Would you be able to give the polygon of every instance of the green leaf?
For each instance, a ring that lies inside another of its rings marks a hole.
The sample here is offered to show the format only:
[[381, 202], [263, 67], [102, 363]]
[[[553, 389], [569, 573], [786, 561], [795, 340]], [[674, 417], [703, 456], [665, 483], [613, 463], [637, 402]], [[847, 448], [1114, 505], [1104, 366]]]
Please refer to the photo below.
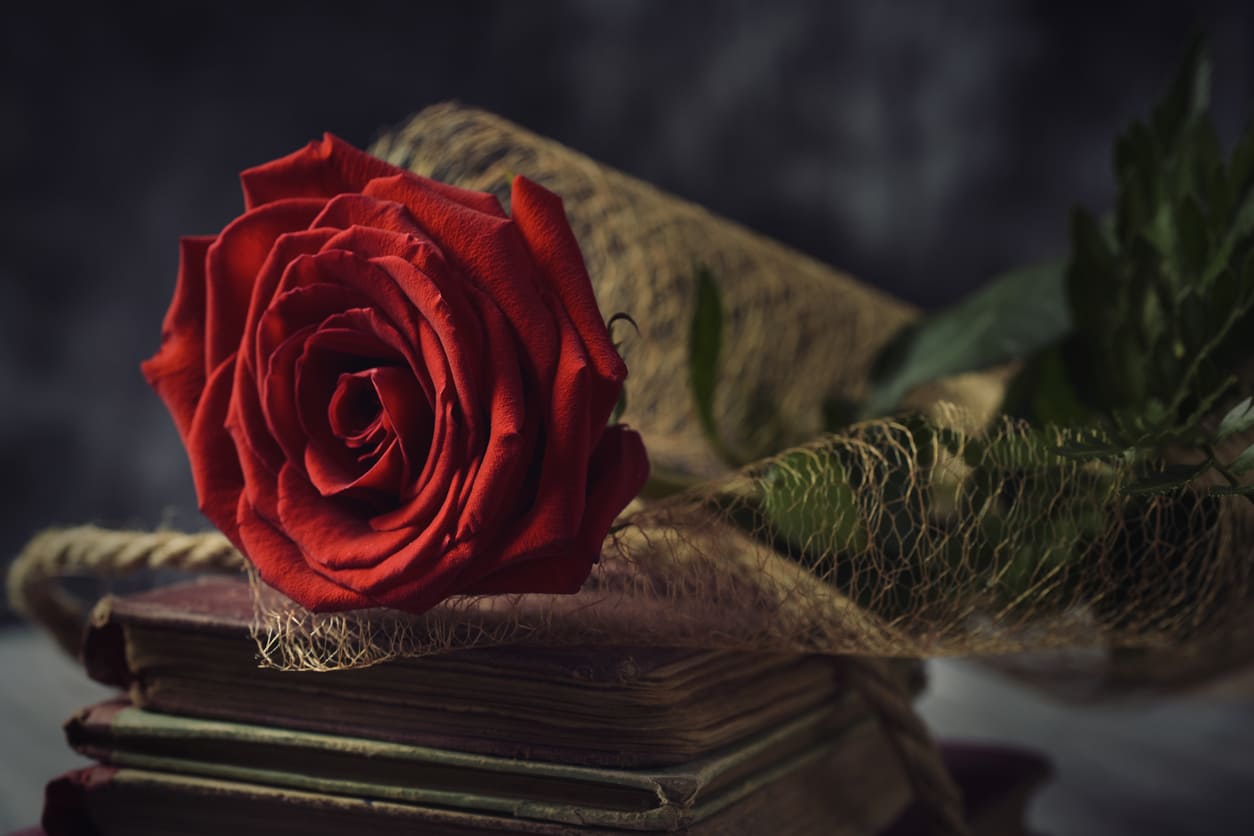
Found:
[[609, 419], [609, 425], [614, 425], [618, 423], [627, 405], [627, 396], [626, 387], [622, 387], [619, 397]]
[[1160, 168], [1153, 136], [1144, 123], [1134, 122], [1116, 142], [1115, 169], [1119, 187], [1116, 205], [1116, 231], [1119, 240], [1126, 241], [1147, 226], [1152, 219], [1159, 196], [1159, 185], [1156, 173]]
[[997, 435], [987, 438], [974, 437], [967, 440], [964, 449], [964, 461], [973, 468], [985, 467], [1002, 471], [1032, 470], [1058, 466], [1058, 451], [1050, 446], [1038, 433], [1020, 435]]
[[1254, 469], [1254, 444], [1252, 444], [1227, 466], [1226, 470], [1233, 475], [1240, 475]]
[[1115, 254], [1097, 221], [1089, 212], [1077, 208], [1072, 214], [1070, 220], [1070, 234], [1072, 245], [1072, 255], [1066, 266], [1064, 281], [1069, 313], [1078, 328], [1091, 332], [1100, 332], [1106, 329], [1113, 313], [1109, 305], [1115, 281]]
[[1177, 211], [1175, 220], [1178, 227], [1178, 268], [1181, 275], [1187, 279], [1200, 276], [1205, 270], [1210, 244], [1206, 221], [1198, 201], [1190, 194], [1184, 198]]
[[1249, 497], [1254, 497], [1254, 484], [1236, 486], [1228, 485], [1214, 486], [1209, 489], [1208, 493], [1212, 496], [1226, 496], [1237, 495]]
[[1037, 355], [1026, 363], [1022, 370], [1009, 384], [1001, 409], [1006, 413], [1031, 420], [1039, 424], [1069, 427], [1092, 424], [1093, 413], [1080, 399], [1074, 383], [1068, 376], [1062, 346], [1056, 346]]
[[1187, 464], [1169, 465], [1162, 470], [1148, 475], [1125, 488], [1127, 495], [1150, 495], [1174, 492], [1184, 488], [1210, 467], [1210, 461], [1197, 464]]
[[1053, 261], [1006, 273], [958, 305], [929, 315], [904, 329], [882, 350], [872, 373], [870, 392], [862, 410], [865, 418], [891, 413], [909, 391], [921, 384], [959, 373], [986, 368], [1028, 355], [1056, 340], [1070, 328], [1060, 262]]
[[801, 449], [787, 453], [771, 465], [762, 482], [761, 510], [775, 534], [814, 559], [832, 554], [866, 549], [867, 531], [859, 514], [857, 499], [846, 468], [834, 451]]
[[1235, 434], [1243, 432], [1254, 427], [1254, 397], [1247, 397], [1231, 409], [1223, 418], [1215, 434], [1215, 440], [1218, 441]]
[[1170, 146], [1191, 121], [1204, 117], [1209, 106], [1212, 67], [1209, 55], [1202, 38], [1194, 37], [1181, 70], [1165, 98], [1154, 111], [1152, 121], [1155, 134], [1161, 144]]
[[1056, 448], [1055, 452], [1059, 455], [1066, 458], [1085, 459], [1109, 457], [1122, 455], [1128, 451], [1128, 446], [1102, 437], [1095, 436], [1088, 438], [1079, 438], [1068, 442]]
[[1230, 177], [1239, 193], [1243, 193], [1254, 184], [1254, 119], [1251, 119], [1244, 133], [1234, 149], [1230, 166]]

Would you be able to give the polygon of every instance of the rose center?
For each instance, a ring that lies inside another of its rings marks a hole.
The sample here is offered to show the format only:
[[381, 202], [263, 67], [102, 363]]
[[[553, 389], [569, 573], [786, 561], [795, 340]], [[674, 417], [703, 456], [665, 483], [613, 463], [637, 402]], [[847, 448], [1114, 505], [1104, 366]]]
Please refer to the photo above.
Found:
[[381, 426], [382, 405], [369, 370], [352, 373], [343, 373], [339, 376], [328, 407], [328, 417], [331, 431], [351, 447], [363, 447], [378, 439], [371, 438]]

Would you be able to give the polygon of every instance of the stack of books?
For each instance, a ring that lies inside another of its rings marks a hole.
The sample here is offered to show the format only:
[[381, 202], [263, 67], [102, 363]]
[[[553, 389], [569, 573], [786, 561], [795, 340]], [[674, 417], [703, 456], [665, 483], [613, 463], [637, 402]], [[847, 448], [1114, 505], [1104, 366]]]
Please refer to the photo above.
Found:
[[[844, 684], [838, 658], [670, 648], [476, 648], [389, 662], [365, 670], [297, 673], [260, 668], [250, 629], [253, 603], [247, 583], [222, 578], [103, 600], [84, 640], [84, 662], [94, 679], [126, 688], [126, 697], [83, 709], [66, 724], [69, 744], [98, 764], [54, 779], [47, 788], [43, 825], [47, 834], [451, 834], [638, 834], [643, 833], [856, 835], [911, 831], [907, 778], [865, 703]], [[1021, 822], [1022, 802], [1008, 816]]]

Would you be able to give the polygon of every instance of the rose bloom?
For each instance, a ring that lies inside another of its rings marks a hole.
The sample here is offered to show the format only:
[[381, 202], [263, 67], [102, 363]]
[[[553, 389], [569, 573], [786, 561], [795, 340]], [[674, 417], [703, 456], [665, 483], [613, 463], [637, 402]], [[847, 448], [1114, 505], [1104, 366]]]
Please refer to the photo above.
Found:
[[142, 370], [171, 412], [189, 454], [201, 511], [254, 563], [263, 580], [311, 610], [322, 611], [384, 606], [422, 613], [451, 594], [575, 592], [587, 578], [612, 521], [645, 483], [649, 465], [640, 436], [622, 425], [606, 426], [628, 371], [610, 340], [574, 236], [558, 197], [520, 176], [512, 184], [512, 219], [491, 195], [454, 188], [401, 170], [330, 136], [286, 157], [242, 173], [246, 212], [216, 236], [183, 239], [179, 276], [158, 352]]

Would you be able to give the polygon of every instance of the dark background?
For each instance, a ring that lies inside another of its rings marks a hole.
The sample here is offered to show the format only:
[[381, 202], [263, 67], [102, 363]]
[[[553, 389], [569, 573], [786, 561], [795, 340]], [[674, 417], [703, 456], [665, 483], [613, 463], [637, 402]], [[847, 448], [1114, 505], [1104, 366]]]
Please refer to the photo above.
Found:
[[411, 2], [383, 3], [301, 4], [294, 13], [240, 14], [256, 5], [180, 3], [93, 18], [50, 2], [2, 20], [0, 45], [0, 554], [11, 556], [38, 527], [70, 523], [199, 525], [185, 458], [167, 415], [139, 376], [138, 363], [158, 346], [160, 320], [174, 284], [178, 236], [216, 232], [242, 209], [235, 174], [245, 167], [282, 155], [329, 130], [358, 145], [425, 105], [452, 98], [480, 105], [811, 253], [905, 299], [931, 307], [951, 301], [1006, 268], [1063, 250], [1067, 210], [1077, 201], [1101, 209], [1110, 203], [1109, 147], [1115, 131], [1146, 109], [1169, 81], [1194, 29], [1209, 31], [1217, 65], [1216, 111], [1226, 136], [1235, 135], [1254, 102], [1254, 12], [1243, 2], [1159, 6], [1143, 3], [890, 2]]
[[[138, 363], [156, 349], [176, 270], [178, 235], [216, 232], [241, 210], [236, 172], [288, 152], [329, 130], [362, 147], [380, 131], [426, 105], [451, 98], [482, 106], [817, 256], [905, 299], [931, 308], [954, 300], [1004, 269], [1063, 251], [1068, 209], [1078, 201], [1100, 211], [1110, 204], [1109, 146], [1116, 131], [1145, 110], [1168, 84], [1193, 30], [1208, 31], [1216, 61], [1216, 111], [1229, 141], [1254, 109], [1254, 3], [869, 2], [413, 2], [293, 5], [291, 13], [256, 14], [259, 4], [179, 3], [96, 18], [48, 1], [0, 19], [0, 565], [40, 527], [57, 524], [200, 526], [184, 454], [165, 410], [139, 376]], [[1058, 833], [1248, 833], [1253, 795], [1254, 705], [1156, 702], [1129, 709], [1071, 710], [942, 665], [924, 713], [939, 733], [1019, 741], [1051, 752], [1061, 776], [1038, 807], [1039, 825]], [[3, 709], [6, 760], [30, 779], [0, 798], [1, 831], [37, 815], [38, 787], [67, 756], [56, 731], [60, 716], [89, 699], [82, 677], [31, 634], [0, 630], [0, 704], [48, 708]]]

